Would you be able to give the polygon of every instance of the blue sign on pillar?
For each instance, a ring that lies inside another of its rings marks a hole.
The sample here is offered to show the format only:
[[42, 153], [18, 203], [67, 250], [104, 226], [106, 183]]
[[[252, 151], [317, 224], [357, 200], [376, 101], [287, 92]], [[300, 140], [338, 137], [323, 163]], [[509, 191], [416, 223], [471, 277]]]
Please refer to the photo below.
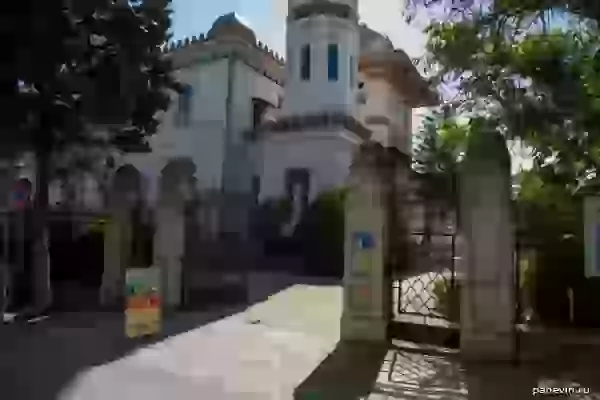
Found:
[[354, 241], [358, 248], [358, 249], [363, 250], [370, 250], [374, 248], [375, 246], [375, 240], [371, 232], [355, 232], [354, 235]]

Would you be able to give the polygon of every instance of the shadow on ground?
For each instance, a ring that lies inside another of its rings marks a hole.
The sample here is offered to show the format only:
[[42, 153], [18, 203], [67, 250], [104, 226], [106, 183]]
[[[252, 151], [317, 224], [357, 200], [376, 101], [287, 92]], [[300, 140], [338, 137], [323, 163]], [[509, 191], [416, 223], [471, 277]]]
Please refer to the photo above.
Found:
[[119, 359], [141, 347], [149, 345], [238, 313], [293, 285], [308, 283], [312, 285], [331, 284], [331, 280], [262, 272], [258, 275], [250, 274], [248, 282], [248, 294], [246, 301], [235, 304], [213, 304], [209, 309], [170, 313], [164, 317], [163, 331], [159, 336], [143, 339], [128, 339], [124, 337], [124, 319], [122, 313], [107, 312], [58, 313], [52, 315], [50, 319], [36, 324], [28, 325], [22, 324], [0, 325], [0, 398], [10, 400], [50, 400], [57, 399], [61, 391], [81, 372], [91, 367], [108, 363]]
[[[551, 388], [572, 387], [587, 388], [589, 393], [572, 394], [573, 398], [600, 399], [600, 385], [597, 380], [598, 362], [598, 349], [582, 348], [565, 348], [553, 355], [552, 359], [518, 365], [491, 363], [468, 363], [461, 360], [457, 352], [431, 351], [394, 345], [376, 347], [368, 344], [340, 342], [336, 348], [295, 391], [295, 400], [376, 400], [407, 399], [456, 400], [514, 400], [532, 398], [534, 388]], [[546, 395], [537, 393], [536, 398], [556, 398], [556, 394]]]
[[295, 389], [294, 398], [298, 400], [317, 400], [321, 399], [334, 400], [346, 400], [367, 398], [378, 378], [383, 360], [387, 352], [387, 346], [375, 346], [371, 344], [348, 342], [340, 341], [336, 347], [312, 373]]

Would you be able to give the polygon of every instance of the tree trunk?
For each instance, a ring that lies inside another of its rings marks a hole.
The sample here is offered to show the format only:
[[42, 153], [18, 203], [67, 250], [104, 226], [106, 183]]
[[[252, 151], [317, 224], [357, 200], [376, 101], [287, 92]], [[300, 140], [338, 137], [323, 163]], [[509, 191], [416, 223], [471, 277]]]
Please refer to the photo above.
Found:
[[33, 306], [36, 312], [42, 312], [52, 304], [52, 292], [50, 278], [50, 266], [48, 242], [47, 221], [47, 214], [49, 202], [49, 172], [50, 152], [44, 149], [36, 149], [36, 158], [35, 194], [33, 208], [33, 246], [32, 250], [33, 254]]

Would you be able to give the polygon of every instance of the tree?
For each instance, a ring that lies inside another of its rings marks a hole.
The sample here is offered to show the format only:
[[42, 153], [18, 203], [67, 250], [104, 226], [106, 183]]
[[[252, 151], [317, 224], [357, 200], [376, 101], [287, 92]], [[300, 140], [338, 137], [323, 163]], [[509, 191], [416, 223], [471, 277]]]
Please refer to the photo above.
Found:
[[[449, 87], [449, 100], [463, 116], [485, 118], [509, 140], [519, 139], [532, 148], [536, 167], [551, 173], [575, 190], [594, 181], [599, 160], [600, 130], [595, 122], [600, 116], [600, 53], [600, 40], [597, 27], [587, 18], [596, 12], [589, 2], [547, 1], [518, 2], [511, 0], [477, 2], [477, 9], [472, 2], [454, 2], [459, 5], [446, 10], [445, 17], [429, 24], [426, 30], [428, 37], [426, 63], [433, 83]], [[443, 1], [423, 1], [413, 0], [408, 9], [413, 12], [421, 6], [443, 5]]]
[[[425, 174], [435, 177], [433, 178], [437, 183], [450, 182], [452, 175], [456, 173], [457, 166], [465, 150], [466, 140], [469, 133], [469, 126], [465, 124], [460, 124], [456, 118], [448, 116], [446, 110], [434, 110], [425, 116], [422, 126], [416, 136], [416, 140], [414, 148], [414, 154], [413, 169], [421, 174]], [[451, 189], [445, 184], [443, 184], [444, 189]]]
[[[517, 175], [518, 190], [515, 204], [527, 246], [536, 250], [538, 257], [535, 275], [537, 304], [542, 318], [550, 322], [564, 320], [568, 314], [564, 294], [569, 286], [577, 292], [576, 298], [589, 309], [579, 315], [588, 314], [593, 307], [589, 307], [598, 286], [590, 279], [583, 279], [583, 253], [581, 200], [575, 194], [584, 188], [597, 187], [600, 161], [600, 130], [597, 125], [600, 108], [600, 39], [598, 28], [600, 9], [595, 2], [580, 0], [541, 0], [525, 1], [509, 0], [453, 2], [455, 7], [444, 7], [444, 0], [413, 0], [408, 8], [409, 16], [419, 9], [437, 9], [439, 18], [427, 27], [427, 55], [424, 60], [434, 84], [447, 88], [447, 98], [461, 116], [473, 122], [479, 119], [503, 134], [507, 141], [519, 139], [532, 149], [533, 168]], [[470, 135], [477, 132], [470, 128]]]
[[433, 232], [433, 223], [435, 219], [436, 209], [440, 211], [440, 217], [444, 217], [449, 208], [457, 209], [457, 169], [465, 149], [469, 126], [457, 122], [456, 118], [450, 117], [448, 108], [442, 108], [431, 111], [425, 118], [420, 130], [417, 134], [414, 148], [413, 170], [418, 173], [421, 179], [420, 196], [424, 201], [424, 245], [430, 245]]
[[180, 90], [170, 74], [171, 67], [162, 50], [168, 39], [170, 0], [95, 0], [79, 1], [57, 0], [27, 0], [13, 4], [12, 13], [3, 13], [0, 19], [0, 31], [6, 47], [6, 58], [0, 70], [0, 86], [4, 88], [3, 107], [10, 111], [0, 123], [0, 148], [4, 156], [14, 158], [26, 151], [34, 152], [36, 160], [36, 183], [34, 203], [34, 257], [35, 307], [42, 310], [52, 302], [49, 284], [49, 268], [45, 238], [49, 175], [53, 156], [74, 147], [111, 147], [126, 151], [148, 150], [147, 138], [156, 132], [161, 110], [166, 110], [169, 104], [169, 89]]

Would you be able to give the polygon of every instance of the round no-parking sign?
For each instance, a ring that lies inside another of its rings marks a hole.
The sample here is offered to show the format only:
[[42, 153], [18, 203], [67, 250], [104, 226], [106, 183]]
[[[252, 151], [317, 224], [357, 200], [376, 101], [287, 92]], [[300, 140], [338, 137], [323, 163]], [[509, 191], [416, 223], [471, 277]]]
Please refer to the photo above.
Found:
[[20, 181], [15, 187], [12, 194], [12, 198], [13, 204], [15, 208], [20, 209], [25, 208], [29, 200], [30, 191], [26, 184]]

